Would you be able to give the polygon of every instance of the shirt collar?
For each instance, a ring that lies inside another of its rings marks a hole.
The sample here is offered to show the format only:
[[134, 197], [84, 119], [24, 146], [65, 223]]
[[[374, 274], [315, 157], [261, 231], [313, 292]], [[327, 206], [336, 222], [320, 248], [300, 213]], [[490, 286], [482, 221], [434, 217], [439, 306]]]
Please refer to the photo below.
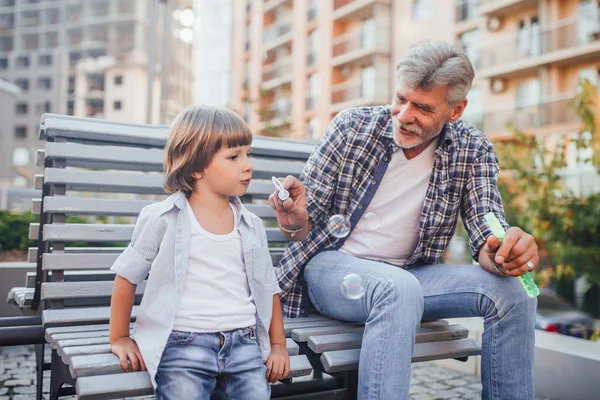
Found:
[[[187, 198], [184, 192], [180, 191], [176, 191], [161, 203], [161, 207], [159, 210], [159, 214], [161, 215], [169, 211], [175, 207], [182, 211], [186, 206]], [[242, 203], [238, 197], [230, 197], [230, 202], [234, 207], [240, 217], [240, 221], [242, 221], [251, 228], [255, 228], [254, 227], [250, 213], [247, 209]]]

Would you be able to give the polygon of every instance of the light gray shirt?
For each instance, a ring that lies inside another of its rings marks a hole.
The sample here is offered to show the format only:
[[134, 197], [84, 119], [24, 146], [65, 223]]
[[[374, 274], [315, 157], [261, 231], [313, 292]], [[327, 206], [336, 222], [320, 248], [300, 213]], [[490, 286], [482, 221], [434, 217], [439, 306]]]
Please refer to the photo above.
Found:
[[[187, 200], [183, 192], [176, 192], [163, 201], [144, 207], [140, 213], [129, 245], [110, 269], [133, 284], [139, 285], [148, 275], [148, 279], [133, 331], [132, 338], [136, 341], [151, 377], [152, 383], [156, 389], [155, 375], [169, 335], [172, 330], [176, 311], [182, 296], [188, 264], [191, 230], [191, 221], [186, 208]], [[272, 315], [273, 295], [280, 292], [278, 283], [269, 253], [266, 232], [260, 218], [250, 212], [243, 206], [238, 198], [232, 198], [231, 202], [241, 216], [238, 226], [242, 241], [242, 249], [249, 286], [256, 308], [257, 335], [264, 362], [268, 358], [270, 351], [269, 329]]]

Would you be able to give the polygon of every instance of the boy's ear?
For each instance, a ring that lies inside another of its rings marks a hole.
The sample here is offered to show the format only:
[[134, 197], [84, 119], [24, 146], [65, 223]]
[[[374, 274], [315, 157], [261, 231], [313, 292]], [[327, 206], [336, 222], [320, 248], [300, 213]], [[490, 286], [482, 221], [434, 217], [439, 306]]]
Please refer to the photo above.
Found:
[[199, 180], [202, 179], [202, 173], [198, 172], [194, 172], [192, 175], [192, 176], [195, 180]]

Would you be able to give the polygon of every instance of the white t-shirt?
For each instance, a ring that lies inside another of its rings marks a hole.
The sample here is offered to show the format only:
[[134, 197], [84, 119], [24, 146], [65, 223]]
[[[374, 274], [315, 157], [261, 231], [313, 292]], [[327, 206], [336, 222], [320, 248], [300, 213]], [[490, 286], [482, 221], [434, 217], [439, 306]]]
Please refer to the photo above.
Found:
[[191, 221], [191, 232], [188, 267], [181, 300], [176, 312], [173, 330], [203, 333], [227, 331], [255, 325], [256, 321], [256, 310], [250, 290], [247, 278], [240, 234], [237, 228], [239, 221], [239, 216], [233, 206], [234, 218], [234, 230], [226, 235], [215, 235], [203, 229], [194, 214], [188, 202], [186, 202], [186, 211]]
[[433, 170], [434, 156], [437, 143], [435, 139], [424, 151], [417, 156], [409, 160], [405, 157], [404, 150], [400, 149], [392, 154], [389, 165], [373, 198], [360, 220], [339, 251], [358, 257], [388, 262], [401, 267], [413, 253], [418, 243], [419, 233], [419, 223], [423, 205], [431, 174]]

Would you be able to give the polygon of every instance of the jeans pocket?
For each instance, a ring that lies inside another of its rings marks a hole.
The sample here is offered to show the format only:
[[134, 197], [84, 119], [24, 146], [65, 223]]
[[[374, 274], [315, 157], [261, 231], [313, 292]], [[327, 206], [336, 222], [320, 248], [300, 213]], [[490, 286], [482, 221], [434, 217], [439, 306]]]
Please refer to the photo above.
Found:
[[168, 338], [167, 342], [166, 347], [177, 347], [184, 346], [192, 342], [196, 335], [196, 334], [192, 332], [172, 331]]
[[242, 342], [249, 344], [258, 344], [258, 342], [256, 334], [256, 328], [254, 327], [249, 327], [241, 329], [240, 333], [241, 339], [242, 337]]

